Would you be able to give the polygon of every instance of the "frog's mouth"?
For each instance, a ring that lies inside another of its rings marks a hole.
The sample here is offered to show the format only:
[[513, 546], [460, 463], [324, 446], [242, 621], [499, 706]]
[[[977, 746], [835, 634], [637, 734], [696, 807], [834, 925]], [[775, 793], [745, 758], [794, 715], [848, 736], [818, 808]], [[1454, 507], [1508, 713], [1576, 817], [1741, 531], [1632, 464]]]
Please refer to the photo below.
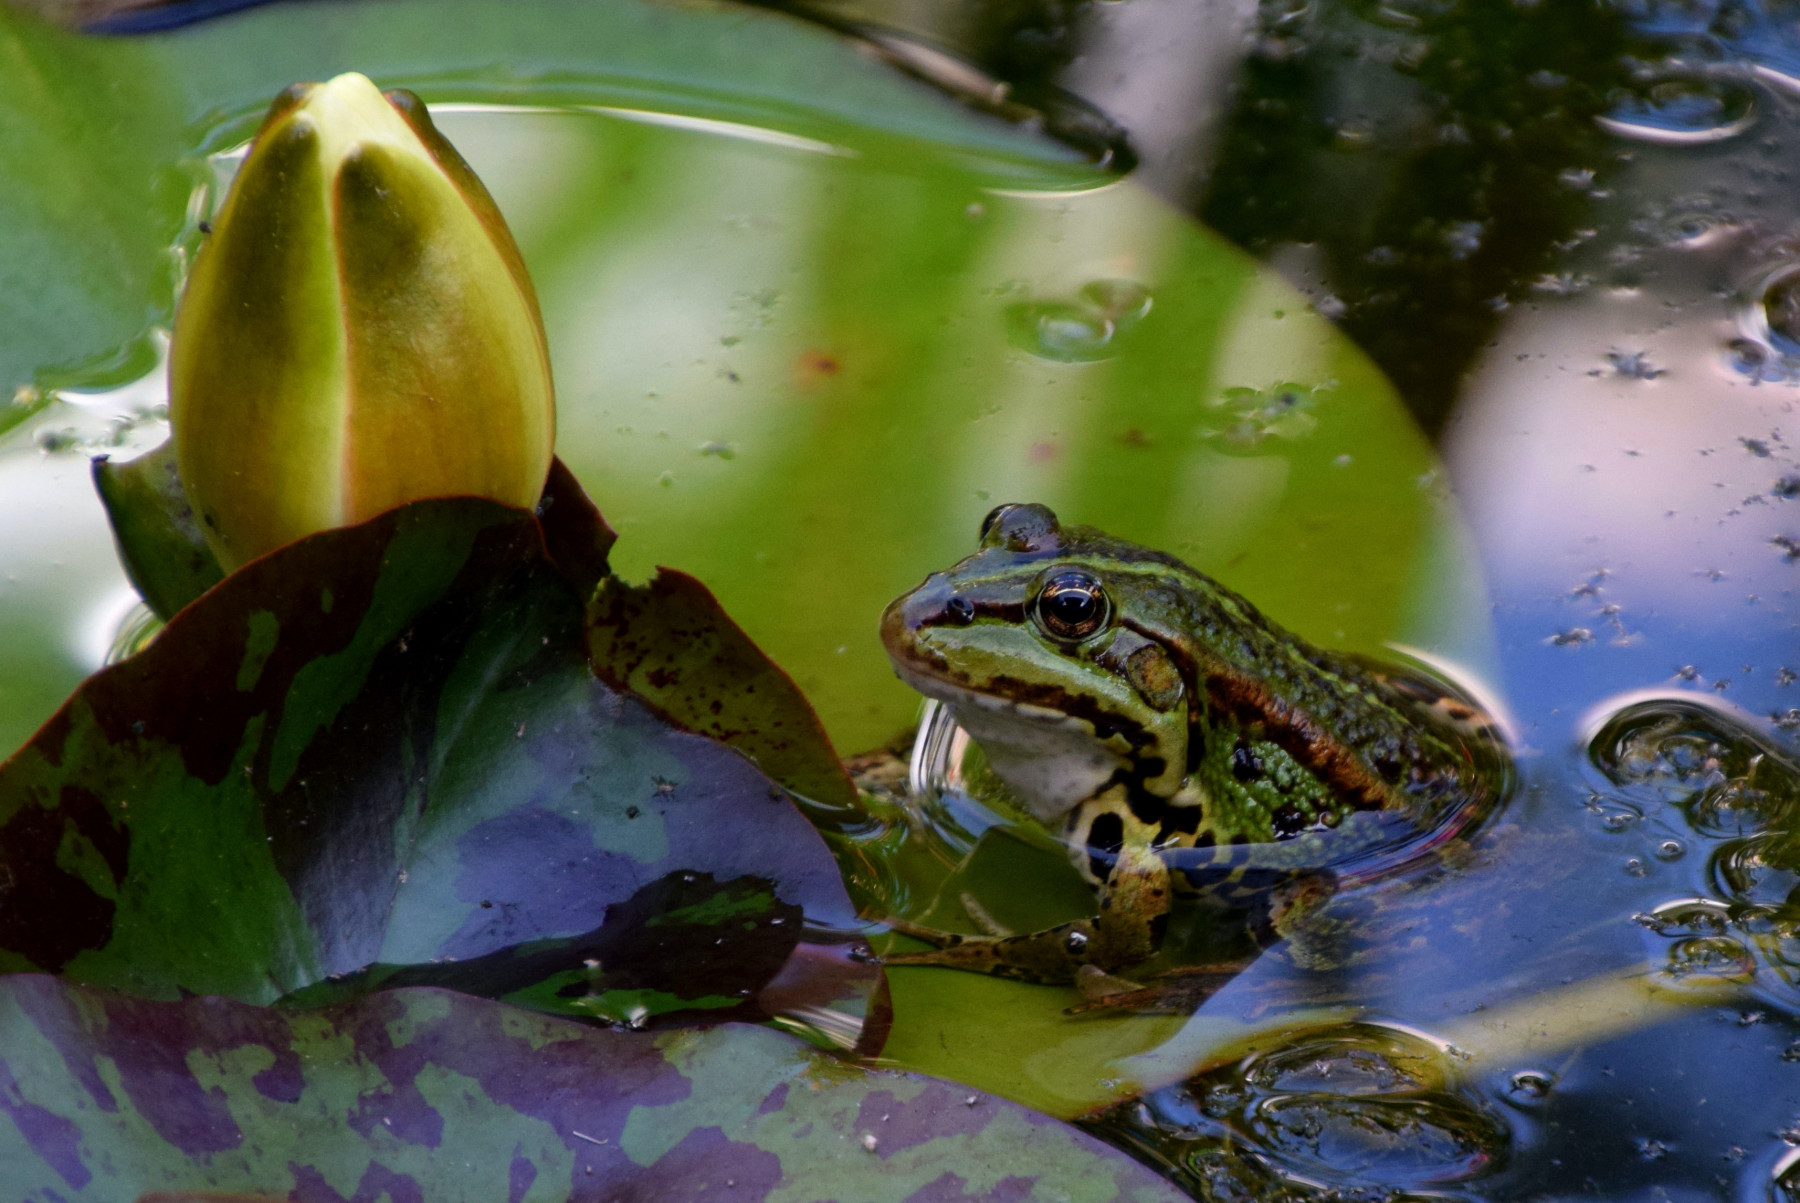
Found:
[[[1135, 732], [1122, 731], [1117, 723], [1098, 726], [1103, 720], [1080, 716], [1077, 700], [1050, 686], [1037, 686], [1005, 676], [995, 676], [987, 689], [955, 672], [930, 645], [933, 624], [907, 620], [903, 598], [883, 614], [882, 637], [898, 676], [915, 690], [948, 706], [960, 726], [979, 743], [991, 769], [1015, 791], [1019, 801], [1041, 821], [1051, 823], [1131, 770]], [[1026, 699], [1035, 692], [1057, 694], [1062, 706], [1044, 705]]]
[[991, 769], [1012, 788], [1019, 800], [1038, 820], [1050, 824], [1115, 781], [1130, 768], [1126, 741], [1115, 735], [1103, 741], [1090, 721], [1065, 712], [961, 686], [929, 672], [916, 671], [896, 657], [897, 675], [918, 691], [947, 705], [960, 725], [980, 746]]

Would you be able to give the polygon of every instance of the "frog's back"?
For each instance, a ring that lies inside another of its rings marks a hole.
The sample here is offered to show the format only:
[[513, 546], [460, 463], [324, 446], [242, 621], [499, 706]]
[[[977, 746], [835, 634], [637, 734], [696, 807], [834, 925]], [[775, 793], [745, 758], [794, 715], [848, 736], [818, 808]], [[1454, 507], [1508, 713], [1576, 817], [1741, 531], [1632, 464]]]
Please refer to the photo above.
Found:
[[1390, 872], [1478, 822], [1504, 794], [1509, 770], [1499, 722], [1466, 692], [1421, 668], [1379, 662], [1318, 647], [1277, 625], [1241, 596], [1174, 557], [1079, 527], [1064, 527], [1070, 546], [1085, 562], [1136, 577], [1138, 604], [1120, 621], [1170, 651], [1189, 687], [1188, 773], [1179, 792], [1166, 799], [1124, 789], [1097, 796], [1070, 816], [1064, 838], [1087, 855], [1089, 876], [1105, 875], [1094, 855], [1116, 842], [1147, 839], [1164, 852], [1181, 887], [1231, 903], [1264, 892], [1297, 874], [1328, 869], [1356, 881]]

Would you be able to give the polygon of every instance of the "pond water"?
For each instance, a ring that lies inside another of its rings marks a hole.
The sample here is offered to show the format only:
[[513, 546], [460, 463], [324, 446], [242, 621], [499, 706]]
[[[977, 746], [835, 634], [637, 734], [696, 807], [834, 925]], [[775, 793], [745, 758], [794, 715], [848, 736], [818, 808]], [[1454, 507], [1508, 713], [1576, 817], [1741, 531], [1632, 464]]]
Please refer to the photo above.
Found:
[[[1189, 559], [1318, 643], [1375, 654], [1396, 643], [1436, 657], [1501, 701], [1515, 737], [1517, 782], [1502, 811], [1425, 871], [1334, 899], [1347, 947], [1325, 972], [1272, 950], [1186, 1015], [1066, 1017], [1075, 993], [926, 968], [891, 971], [896, 1023], [886, 1058], [1083, 1121], [1205, 1198], [1786, 1199], [1800, 1197], [1800, 752], [1794, 583], [1800, 568], [1800, 463], [1790, 442], [1800, 343], [1794, 284], [1800, 241], [1800, 40], [1792, 11], [1732, 3], [1570, 7], [1480, 1], [1189, 6], [1131, 1], [993, 8], [978, 20], [922, 7], [810, 11], [996, 117], [970, 113], [819, 36], [815, 77], [683, 76], [626, 36], [545, 50], [505, 80], [440, 46], [405, 55], [376, 19], [296, 50], [303, 21], [280, 8], [106, 51], [183, 81], [140, 213], [100, 219], [165, 249], [174, 266], [130, 283], [125, 336], [96, 318], [79, 355], [40, 353], [19, 333], [2, 350], [20, 388], [0, 439], [0, 743], [18, 744], [133, 626], [133, 601], [87, 478], [87, 455], [147, 450], [167, 432], [157, 360], [179, 273], [265, 99], [291, 79], [359, 65], [338, 43], [366, 37], [487, 181], [516, 233], [542, 296], [559, 389], [559, 450], [620, 532], [615, 567], [634, 578], [663, 563], [694, 573], [809, 694], [843, 754], [903, 740], [918, 700], [891, 677], [874, 626], [886, 601], [972, 549], [979, 518], [998, 501], [1027, 500]], [[864, 835], [880, 871], [853, 883], [869, 911], [928, 915], [966, 888], [1019, 926], [1077, 914], [1090, 899], [1061, 854], [952, 795], [917, 829], [894, 807]], [[1196, 912], [1188, 937], [1231, 946]]]

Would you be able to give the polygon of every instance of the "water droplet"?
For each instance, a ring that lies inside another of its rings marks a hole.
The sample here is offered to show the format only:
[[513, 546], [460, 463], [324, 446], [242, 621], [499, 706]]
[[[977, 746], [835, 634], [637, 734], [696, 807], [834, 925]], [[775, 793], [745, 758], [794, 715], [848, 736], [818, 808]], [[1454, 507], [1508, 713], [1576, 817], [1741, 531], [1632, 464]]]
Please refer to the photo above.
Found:
[[1081, 290], [1081, 298], [1113, 323], [1121, 331], [1142, 320], [1151, 310], [1153, 299], [1149, 289], [1133, 281], [1121, 279], [1102, 279], [1090, 283]]
[[1088, 308], [1062, 303], [1028, 303], [1008, 307], [1007, 324], [1010, 339], [1014, 345], [1035, 355], [1060, 362], [1092, 362], [1108, 357], [1115, 329], [1113, 322], [1101, 314]]
[[1609, 832], [1616, 833], [1626, 829], [1635, 821], [1636, 816], [1630, 813], [1614, 811], [1603, 815], [1601, 821], [1602, 828]]
[[140, 602], [131, 607], [120, 622], [113, 640], [104, 657], [104, 664], [109, 666], [121, 662], [148, 646], [163, 629], [164, 623], [145, 605]]
[[1603, 129], [1617, 136], [1660, 145], [1698, 145], [1718, 142], [1736, 136], [1753, 126], [1757, 117], [1756, 92], [1747, 84], [1737, 80], [1691, 76], [1667, 78], [1653, 84], [1640, 95], [1628, 98], [1596, 120]]

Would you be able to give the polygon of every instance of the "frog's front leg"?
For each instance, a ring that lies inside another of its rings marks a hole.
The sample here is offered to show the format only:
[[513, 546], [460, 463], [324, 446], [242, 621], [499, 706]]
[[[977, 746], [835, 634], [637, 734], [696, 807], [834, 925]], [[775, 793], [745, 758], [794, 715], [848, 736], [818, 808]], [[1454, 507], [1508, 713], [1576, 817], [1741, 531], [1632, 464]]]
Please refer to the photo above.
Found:
[[1083, 966], [1093, 966], [1109, 974], [1147, 959], [1156, 951], [1161, 920], [1171, 907], [1169, 870], [1159, 855], [1149, 847], [1129, 846], [1121, 850], [1111, 873], [1099, 890], [1099, 913], [1093, 917], [1019, 935], [967, 935], [943, 932], [902, 921], [889, 921], [894, 929], [937, 946], [930, 952], [888, 954], [881, 959], [888, 966], [928, 965], [962, 969], [1007, 978], [1047, 984], [1073, 983]]

